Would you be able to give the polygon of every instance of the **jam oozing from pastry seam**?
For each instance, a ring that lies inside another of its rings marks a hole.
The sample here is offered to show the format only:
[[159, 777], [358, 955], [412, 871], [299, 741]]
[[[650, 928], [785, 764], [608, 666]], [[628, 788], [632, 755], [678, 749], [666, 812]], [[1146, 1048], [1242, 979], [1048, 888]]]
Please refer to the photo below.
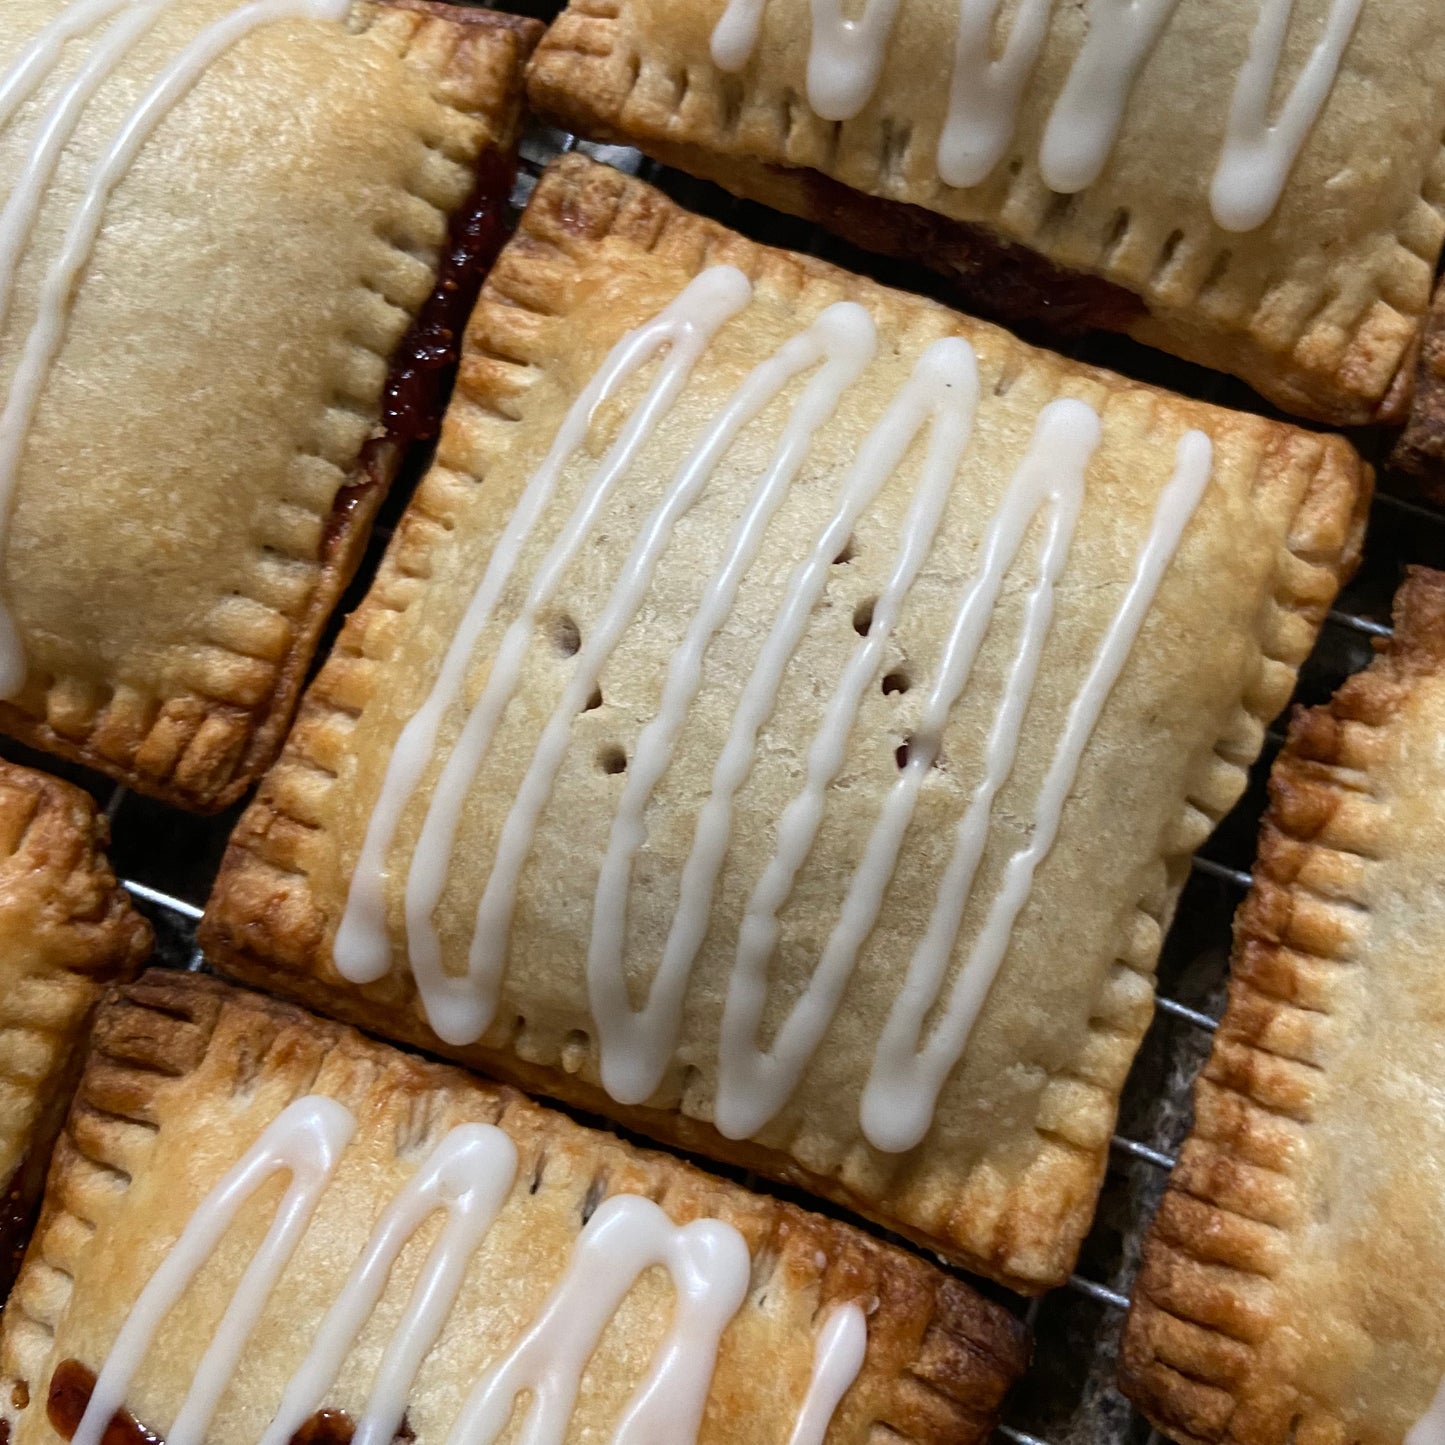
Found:
[[[341, 20], [351, 9], [351, 0], [245, 0], [202, 28], [163, 65], [106, 143], [68, 220], [58, 249], [44, 271], [35, 318], [26, 334], [0, 412], [0, 553], [3, 547], [20, 460], [48, 377], [61, 349], [81, 279], [99, 238], [109, 202], [158, 128], [216, 62], [257, 28], [288, 19]], [[17, 182], [0, 211], [0, 326], [12, 305], [17, 270], [28, 249], [42, 202], [66, 148], [87, 115], [89, 103], [173, 0], [71, 0], [54, 21], [28, 40], [0, 79], [0, 128], [5, 125], [57, 70], [69, 40], [94, 35], [92, 50], [71, 79], [62, 84], [30, 135]], [[0, 599], [0, 697], [12, 698], [25, 683], [26, 670], [23, 648], [8, 609]]]
[[[873, 316], [855, 303], [837, 303], [755, 369], [710, 421], [647, 518], [578, 654], [503, 821], [463, 971], [444, 966], [436, 913], [469, 790], [513, 695], [537, 625], [644, 444], [672, 409], [713, 336], [746, 309], [751, 287], [739, 271], [717, 266], [701, 273], [658, 316], [620, 340], [578, 398], [523, 492], [447, 650], [433, 688], [402, 730], [374, 805], [333, 950], [339, 971], [358, 983], [382, 977], [393, 962], [384, 883], [399, 822], [431, 765], [445, 718], [465, 718], [433, 789], [405, 877], [406, 953], [430, 1024], [448, 1044], [479, 1039], [496, 1013], [520, 875], [579, 716], [616, 644], [638, 615], [675, 526], [696, 501], [745, 426], [793, 380], [807, 377], [666, 669], [656, 713], [644, 728], [625, 780], [596, 887], [586, 973], [604, 1087], [622, 1103], [641, 1103], [656, 1090], [675, 1052], [689, 979], [709, 927], [712, 899], [731, 844], [735, 797], [753, 767], [761, 729], [775, 709], [786, 671], [850, 533], [917, 442], [925, 442], [925, 459], [886, 588], [808, 743], [807, 781], [779, 819], [776, 851], [748, 904], [726, 997], [714, 1118], [721, 1131], [741, 1137], [757, 1131], [784, 1107], [835, 1016], [879, 913], [919, 792], [970, 677], [1024, 535], [1040, 516], [1051, 539], [1027, 592], [1025, 636], [996, 715], [983, 778], [958, 825], [946, 879], [880, 1038], [859, 1118], [865, 1135], [881, 1151], [906, 1151], [927, 1135], [939, 1093], [967, 1044], [1042, 860], [1049, 854], [1085, 750], [1168, 566], [1213, 473], [1212, 443], [1198, 430], [1183, 434], [1122, 599], [1073, 701], [1036, 801], [1028, 840], [1009, 856], [1003, 881], [951, 983], [946, 978], [991, 828], [992, 802], [1014, 769], [1018, 723], [1031, 700], [1100, 419], [1084, 402], [1065, 398], [1041, 414], [1033, 446], [1000, 501], [973, 577], [965, 581], [943, 656], [902, 767], [855, 868], [824, 958], [765, 1050], [757, 1042], [779, 912], [816, 837], [824, 799], [904, 601], [934, 541], [942, 505], [970, 447], [977, 399], [977, 360], [965, 339], [947, 336], [925, 348], [839, 484], [834, 502], [788, 581], [736, 708], [694, 831], [661, 961], [636, 1008], [622, 966], [632, 862], [646, 839], [645, 811], [700, 689], [707, 649], [729, 616], [762, 534], [813, 445], [872, 361], [879, 342]], [[653, 376], [530, 580], [512, 574], [598, 407], [655, 361]], [[523, 602], [494, 650], [476, 703], [461, 707], [474, 652], [510, 584], [526, 589]]]
[[[65, 1440], [73, 1440], [88, 1407], [96, 1385], [96, 1374], [74, 1358], [60, 1361], [53, 1373], [47, 1397], [47, 1417], [53, 1429]], [[309, 1416], [291, 1437], [287, 1445], [351, 1445], [355, 1427], [349, 1415], [340, 1410], [322, 1409]], [[163, 1437], [141, 1424], [131, 1412], [123, 1409], [114, 1413], [102, 1432], [101, 1445], [167, 1445]], [[398, 1445], [416, 1438], [405, 1425], [396, 1438]], [[1, 1422], [0, 1445], [8, 1445], [9, 1423]]]
[[433, 292], [396, 349], [382, 401], [380, 424], [383, 434], [365, 444], [354, 478], [339, 492], [325, 525], [320, 552], [325, 557], [347, 530], [364, 501], [387, 483], [393, 461], [416, 443], [432, 438], [438, 430], [446, 386], [459, 356], [462, 333], [476, 301], [484, 277], [506, 237], [506, 214], [515, 172], [514, 156], [485, 151], [475, 163], [476, 178], [471, 194], [453, 216]]
[[[1278, 205], [1291, 171], [1329, 99], [1365, 0], [1332, 0], [1324, 31], [1276, 114], [1270, 114], [1295, 0], [1264, 0], [1236, 79], [1225, 127], [1225, 139], [1210, 187], [1210, 204], [1216, 223], [1226, 231], [1247, 232], [1266, 224]], [[1047, 187], [1061, 194], [1078, 193], [1098, 181], [1119, 139], [1132, 91], [1178, 7], [1192, 0], [1089, 0], [1086, 37], [1066, 76], [1041, 137], [1038, 168]], [[976, 187], [1004, 160], [1015, 138], [1021, 104], [1048, 37], [1053, 0], [1022, 0], [1003, 42], [995, 38], [1002, 0], [959, 0], [950, 95], [936, 154], [937, 175], [950, 187]], [[895, 27], [907, 23], [902, 0], [868, 0], [858, 18], [844, 20], [839, 0], [812, 0], [806, 79], [808, 105], [823, 119], [843, 122], [859, 115], [878, 91]], [[767, 0], [731, 0], [712, 34], [711, 53], [717, 67], [732, 74], [744, 70], [759, 47]]]
[[952, 291], [968, 310], [1024, 330], [1041, 322], [1050, 337], [1079, 335], [1098, 330], [1124, 331], [1149, 312], [1144, 299], [1135, 292], [1098, 276], [1059, 267], [1028, 247], [1010, 242], [984, 226], [955, 220], [921, 206], [863, 194], [818, 171], [768, 167], [771, 171], [800, 182], [808, 198], [806, 215], [826, 217], [829, 228], [871, 253], [903, 257], [927, 266], [952, 281]]
[[[290, 1104], [204, 1197], [140, 1293], [97, 1376], [72, 1360], [61, 1365], [52, 1382], [47, 1409], [57, 1430], [78, 1445], [204, 1445], [215, 1411], [271, 1297], [322, 1202], [357, 1128], [351, 1111], [329, 1096], [312, 1095]], [[505, 1353], [478, 1377], [449, 1432], [449, 1445], [493, 1445], [521, 1409], [523, 1434], [537, 1445], [563, 1445], [586, 1368], [613, 1317], [646, 1271], [662, 1269], [675, 1287], [670, 1324], [610, 1436], [615, 1445], [694, 1442], [704, 1416], [722, 1336], [747, 1297], [753, 1267], [748, 1245], [734, 1226], [711, 1217], [678, 1225], [651, 1199], [621, 1193], [604, 1200], [585, 1223], [558, 1282]], [[463, 1124], [449, 1131], [383, 1209], [291, 1378], [259, 1445], [388, 1445], [407, 1437], [407, 1398], [455, 1309], [470, 1262], [512, 1195], [519, 1162], [511, 1137], [495, 1125]], [[124, 1401], [158, 1330], [250, 1199], [278, 1174], [289, 1177], [285, 1193], [191, 1378], [187, 1394], [163, 1442], [124, 1413]], [[821, 1318], [811, 1374], [789, 1445], [821, 1445], [836, 1408], [862, 1369], [868, 1343], [862, 1307], [844, 1302]], [[376, 1366], [364, 1412], [357, 1420], [323, 1407], [408, 1242], [438, 1213], [445, 1217]]]

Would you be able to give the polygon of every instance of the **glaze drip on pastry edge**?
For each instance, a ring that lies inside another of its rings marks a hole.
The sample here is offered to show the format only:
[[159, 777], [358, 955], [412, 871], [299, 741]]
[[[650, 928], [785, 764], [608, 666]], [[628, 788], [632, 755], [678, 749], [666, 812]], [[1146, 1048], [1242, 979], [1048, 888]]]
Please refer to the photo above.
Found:
[[[37, 315], [26, 336], [0, 415], [0, 553], [4, 548], [21, 459], [49, 373], [59, 355], [80, 283], [100, 236], [108, 203], [159, 126], [221, 57], [257, 28], [287, 19], [342, 20], [353, 0], [248, 0], [201, 30], [160, 70], [102, 151], [41, 283]], [[10, 309], [16, 273], [56, 164], [100, 85], [111, 77], [134, 45], [174, 0], [74, 0], [54, 21], [31, 40], [0, 79], [0, 128], [60, 65], [67, 46], [118, 15], [96, 41], [92, 52], [42, 115], [19, 175], [0, 215], [0, 327]], [[26, 681], [25, 652], [8, 606], [0, 596], [0, 698], [14, 698]]]
[[[1260, 15], [1234, 87], [1224, 143], [1211, 185], [1210, 204], [1216, 222], [1224, 231], [1249, 232], [1266, 224], [1278, 205], [1291, 172], [1332, 90], [1365, 0], [1332, 0], [1324, 35], [1312, 52], [1273, 123], [1268, 115], [1296, 0], [1262, 0]], [[1051, 112], [1040, 144], [1039, 167], [1044, 183], [1060, 194], [1078, 193], [1098, 181], [1119, 138], [1131, 92], [1181, 0], [1090, 0], [1085, 39]], [[1015, 135], [1021, 102], [1046, 40], [1052, 0], [1022, 0], [1001, 52], [995, 56], [995, 30], [1003, 0], [961, 0], [948, 105], [935, 159], [940, 180], [951, 187], [980, 185], [1003, 159]], [[842, 122], [855, 117], [874, 99], [901, 0], [870, 0], [858, 20], [843, 20], [836, 0], [811, 0], [811, 27], [806, 80], [808, 104], [823, 119]], [[767, 0], [730, 0], [711, 37], [713, 63], [730, 74], [744, 71], [758, 47]]]
[[[701, 1426], [722, 1335], [746, 1298], [753, 1261], [737, 1228], [713, 1217], [678, 1225], [651, 1199], [622, 1193], [604, 1200], [583, 1227], [561, 1278], [508, 1352], [475, 1383], [448, 1435], [448, 1445], [488, 1445], [500, 1437], [525, 1397], [523, 1432], [530, 1445], [563, 1445], [586, 1368], [608, 1324], [642, 1275], [656, 1266], [668, 1271], [676, 1293], [672, 1322], [611, 1435], [612, 1445], [694, 1441]], [[351, 1439], [358, 1445], [386, 1445], [400, 1436], [409, 1392], [456, 1304], [470, 1260], [493, 1225], [517, 1180], [517, 1154], [510, 1136], [492, 1124], [463, 1124], [449, 1131], [382, 1211], [366, 1244], [318, 1328], [310, 1350], [288, 1383], [260, 1445], [285, 1445], [315, 1417], [383, 1293], [402, 1249], [435, 1212], [447, 1215], [377, 1366], [370, 1399]], [[356, 1117], [335, 1099], [314, 1095], [292, 1102], [198, 1204], [177, 1241], [158, 1264], [116, 1336], [72, 1437], [74, 1445], [99, 1445], [163, 1322], [253, 1194], [278, 1173], [291, 1176], [271, 1226], [243, 1274], [202, 1360], [164, 1445], [191, 1445], [203, 1439], [247, 1343], [356, 1131]], [[821, 1320], [810, 1379], [788, 1445], [821, 1445], [838, 1405], [862, 1369], [867, 1345], [866, 1317], [859, 1304], [837, 1305]]]
[[[784, 671], [851, 529], [928, 424], [928, 456], [893, 570], [894, 591], [870, 624], [885, 633], [938, 523], [933, 513], [968, 448], [977, 365], [969, 343], [955, 336], [933, 343], [863, 444], [827, 523], [787, 582], [783, 601], [738, 704], [694, 837], [663, 959], [643, 1010], [633, 1010], [621, 974], [621, 938], [632, 858], [644, 837], [643, 808], [671, 759], [673, 742], [700, 683], [703, 652], [726, 616], [784, 481], [797, 473], [813, 435], [841, 401], [836, 364], [851, 353], [855, 378], [872, 358], [877, 332], [856, 305], [835, 306], [750, 375], [711, 424], [646, 524], [597, 629], [596, 655], [581, 654], [576, 678], [552, 716], [505, 829], [478, 913], [465, 975], [446, 974], [431, 913], [441, 897], [462, 804], [516, 683], [537, 617], [644, 439], [671, 406], [711, 337], [746, 305], [752, 288], [731, 266], [704, 270], [658, 317], [622, 338], [575, 402], [540, 468], [530, 477], [455, 635], [435, 685], [400, 736], [372, 813], [333, 951], [338, 971], [356, 983], [383, 977], [393, 959], [386, 915], [386, 859], [400, 819], [430, 763], [442, 719], [461, 697], [472, 652], [568, 459], [577, 452], [600, 401], [667, 345], [655, 379], [592, 475], [532, 582], [519, 620], [508, 628], [475, 706], [428, 802], [428, 820], [445, 809], [445, 844], [423, 835], [406, 874], [408, 940], [417, 989], [431, 1027], [449, 1044], [474, 1043], [496, 1015], [520, 866], [559, 765], [555, 753], [632, 614], [670, 528], [693, 499], [746, 417], [761, 409], [763, 393], [828, 357], [801, 396], [669, 666], [660, 704], [620, 803], [596, 891], [587, 973], [604, 1087], [622, 1103], [645, 1100], [675, 1052], [683, 998], [706, 926], [710, 898], [730, 840], [732, 798], [751, 768], [759, 730], [771, 712]], [[1035, 808], [1040, 846], [1015, 853], [980, 940], [951, 988], [945, 1024], [911, 1056], [897, 1044], [933, 978], [931, 1001], [940, 1001], [993, 797], [1013, 767], [1009, 725], [1026, 707], [1051, 614], [1052, 579], [1067, 558], [1068, 502], [1051, 507], [1053, 540], [1029, 598], [1030, 637], [1010, 677], [990, 749], [990, 774], [962, 821], [952, 871], [962, 897], [939, 902], [875, 1061], [860, 1119], [869, 1142], [892, 1153], [911, 1147], [926, 1129], [948, 1070], [962, 1055], [1039, 864], [1050, 851], [1083, 751], [1214, 467], [1209, 437], [1193, 430], [1179, 444], [1176, 474], [1164, 489], [1126, 596], [1094, 658]], [[772, 1118], [792, 1091], [839, 1001], [873, 922], [922, 777], [988, 628], [1003, 576], [995, 557], [965, 595], [920, 742], [885, 806], [845, 904], [837, 950], [807, 992], [783, 1064], [756, 1049], [756, 1022], [767, 959], [755, 945], [799, 847], [790, 821], [781, 863], [759, 896], [726, 1002], [717, 1109], [719, 1126], [743, 1134]], [[1098, 438], [1099, 418], [1085, 403], [1066, 398], [1043, 413], [1035, 442], [1080, 485]], [[1027, 458], [988, 533], [1006, 568], [1049, 490], [1041, 454]], [[820, 764], [794, 819], [810, 816], [863, 664], [856, 656], [815, 740]], [[901, 1121], [879, 1118], [878, 1100], [895, 1096], [904, 1077], [929, 1081]], [[858, 654], [877, 660], [867, 637]], [[417, 960], [417, 937], [431, 950]]]

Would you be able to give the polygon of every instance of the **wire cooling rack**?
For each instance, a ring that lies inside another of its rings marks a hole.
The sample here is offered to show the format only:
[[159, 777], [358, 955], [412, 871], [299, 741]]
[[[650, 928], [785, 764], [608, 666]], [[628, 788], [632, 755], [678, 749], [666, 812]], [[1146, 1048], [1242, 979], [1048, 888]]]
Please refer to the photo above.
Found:
[[[1069, 1286], [1021, 1309], [1035, 1330], [1035, 1361], [1006, 1408], [998, 1445], [1158, 1445], [1159, 1437], [1113, 1387], [1117, 1344], [1144, 1234], [1188, 1126], [1190, 1085], [1205, 1059], [1224, 1000], [1231, 917], [1247, 889], [1268, 771], [1283, 739], [1283, 721], [1271, 732], [1244, 798], [1196, 858], [1160, 961], [1157, 1013], [1125, 1092], [1098, 1215]], [[194, 943], [195, 927], [240, 808], [209, 820], [186, 815], [84, 772], [0, 739], [0, 755], [68, 777], [90, 791], [111, 821], [112, 860], [126, 887], [157, 930], [157, 962], [183, 970], [205, 967]], [[1331, 613], [1315, 653], [1302, 671], [1296, 703], [1323, 702], [1348, 674], [1367, 664], [1375, 640], [1389, 635], [1390, 601], [1407, 564], [1445, 565], [1445, 514], [1394, 495], [1387, 475], [1374, 507], [1364, 564]], [[543, 166], [557, 154], [576, 148], [659, 185], [680, 201], [766, 242], [804, 250], [909, 289], [937, 294], [937, 279], [905, 265], [866, 256], [814, 227], [734, 199], [712, 186], [657, 166], [628, 148], [592, 144], [556, 130], [535, 127], [525, 136], [514, 204], [524, 205]], [[1206, 400], [1268, 414], [1268, 406], [1241, 384], [1111, 336], [1072, 346], [1070, 354]], [[358, 578], [337, 617], [356, 605], [377, 563], [410, 487], [403, 477], [385, 507]], [[545, 16], [555, 5], [516, 0], [501, 7]], [[1356, 439], [1368, 456], [1378, 453], [1382, 439], [1365, 433]]]

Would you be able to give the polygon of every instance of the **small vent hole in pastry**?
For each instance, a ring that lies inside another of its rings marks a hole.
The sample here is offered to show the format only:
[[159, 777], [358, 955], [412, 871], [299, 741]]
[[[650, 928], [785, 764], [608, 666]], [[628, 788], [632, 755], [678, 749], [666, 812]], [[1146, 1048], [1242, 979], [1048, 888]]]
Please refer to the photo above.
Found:
[[867, 598], [860, 602], [855, 609], [853, 617], [854, 630], [861, 636], [867, 636], [870, 632], [873, 620], [876, 598]]
[[547, 1156], [545, 1149], [538, 1154], [534, 1167], [531, 1181], [529, 1187], [529, 1194], [536, 1195], [541, 1188], [544, 1178]]
[[884, 695], [904, 694], [908, 692], [912, 685], [911, 677], [905, 668], [898, 668], [891, 671], [883, 677], [881, 686]]
[[17, 1410], [23, 1410], [29, 1407], [29, 1391], [26, 1382], [20, 1381], [15, 1384], [12, 1390], [12, 1406]]
[[607, 1183], [606, 1178], [600, 1175], [592, 1180], [581, 1205], [581, 1220], [584, 1227], [588, 1223], [605, 1196]]
[[850, 535], [837, 555], [834, 559], [834, 566], [846, 566], [854, 560], [857, 554], [857, 548], [855, 538]]
[[581, 640], [580, 629], [575, 620], [569, 614], [559, 614], [552, 624], [552, 640], [559, 654], [565, 657], [572, 657], [580, 650]]
[[603, 704], [603, 695], [600, 686], [594, 686], [584, 707], [584, 711], [592, 711], [600, 709]]
[[627, 767], [627, 758], [624, 750], [616, 744], [606, 744], [597, 751], [597, 765], [604, 774], [615, 775], [623, 773]]
[[907, 767], [912, 754], [913, 740], [910, 735], [896, 748], [894, 754], [897, 767], [901, 771]]
[[1174, 260], [1185, 238], [1183, 230], [1175, 229], [1167, 238], [1158, 259], [1155, 269], [1155, 276], [1162, 276], [1168, 269]]

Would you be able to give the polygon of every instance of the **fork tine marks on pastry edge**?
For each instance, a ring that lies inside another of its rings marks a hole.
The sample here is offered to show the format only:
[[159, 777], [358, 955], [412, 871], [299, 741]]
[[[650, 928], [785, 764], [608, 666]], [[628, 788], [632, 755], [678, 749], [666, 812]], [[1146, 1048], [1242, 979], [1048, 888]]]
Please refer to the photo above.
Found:
[[[641, 1277], [656, 1267], [668, 1272], [677, 1295], [670, 1326], [617, 1421], [612, 1445], [689, 1444], [700, 1430], [723, 1334], [745, 1301], [753, 1270], [749, 1246], [734, 1225], [708, 1216], [678, 1225], [651, 1199], [623, 1193], [605, 1200], [585, 1224], [560, 1278], [529, 1325], [472, 1389], [450, 1430], [449, 1445], [493, 1445], [522, 1408], [519, 1439], [526, 1445], [563, 1445], [586, 1369], [608, 1326]], [[339, 1293], [316, 1330], [310, 1351], [290, 1379], [260, 1445], [284, 1443], [326, 1399], [365, 1325], [377, 1309], [403, 1250], [439, 1209], [448, 1216], [422, 1267], [401, 1317], [380, 1353], [365, 1413], [356, 1426], [356, 1445], [385, 1445], [399, 1429], [418, 1373], [454, 1312], [470, 1262], [511, 1195], [518, 1175], [517, 1147], [496, 1125], [472, 1123], [450, 1129], [384, 1209]], [[353, 1113], [337, 1101], [318, 1094], [290, 1104], [198, 1204], [183, 1231], [148, 1281], [111, 1346], [74, 1439], [82, 1445], [96, 1445], [148, 1352], [160, 1325], [205, 1265], [245, 1204], [274, 1174], [292, 1176], [266, 1236], [250, 1261], [204, 1354], [168, 1440], [197, 1445], [233, 1378], [241, 1353], [333, 1178], [357, 1127]], [[867, 1320], [859, 1304], [836, 1304], [820, 1322], [811, 1376], [788, 1445], [821, 1445], [837, 1407], [864, 1366]]]
[[[962, 1053], [1004, 959], [1017, 917], [1030, 895], [1036, 870], [1052, 849], [1086, 747], [1129, 656], [1164, 575], [1213, 475], [1213, 444], [1203, 432], [1191, 431], [1178, 444], [1175, 471], [1162, 493], [1127, 592], [1095, 654], [1084, 683], [1075, 697], [1035, 804], [1028, 845], [1013, 854], [972, 949], [959, 968], [943, 1018], [926, 1042], [922, 1041], [927, 1018], [938, 1001], [957, 942], [988, 823], [971, 805], [960, 822], [954, 853], [935, 901], [933, 914], [878, 1043], [860, 1111], [864, 1135], [879, 1149], [899, 1153], [920, 1143], [930, 1128], [940, 1090]], [[975, 800], [990, 797], [987, 778]], [[997, 757], [991, 737], [988, 764]]]
[[[264, 25], [294, 18], [340, 21], [350, 10], [352, 0], [248, 0], [200, 31], [158, 74], [105, 147], [91, 173], [56, 254], [41, 283], [37, 315], [24, 341], [0, 418], [0, 552], [5, 542], [21, 457], [46, 382], [61, 348], [79, 284], [99, 239], [109, 201], [158, 127], [216, 61], [247, 35]], [[41, 126], [15, 193], [23, 198], [12, 217], [7, 203], [5, 227], [28, 236], [44, 193], [32, 181], [45, 167], [54, 132], [72, 131], [80, 113], [70, 108], [90, 96], [169, 1], [157, 0], [125, 14], [98, 43], [96, 51]], [[8, 606], [0, 598], [0, 697], [11, 698], [25, 685], [26, 669], [23, 647]], [[6, 94], [12, 97], [35, 83], [42, 63], [30, 55], [51, 56], [60, 31], [42, 33], [40, 46], [29, 49], [5, 80]], [[105, 6], [77, 0], [75, 14], [76, 35], [102, 22], [110, 12]], [[8, 274], [0, 252], [0, 323], [18, 255], [10, 258]]]
[[[707, 340], [749, 298], [752, 288], [740, 272], [723, 267], [698, 277], [660, 314], [620, 339], [569, 410], [545, 459], [528, 480], [450, 642], [437, 677], [422, 704], [407, 721], [389, 759], [381, 790], [373, 807], [333, 949], [336, 966], [351, 981], [363, 983], [385, 976], [393, 955], [387, 926], [386, 865], [401, 818], [432, 761], [443, 720], [461, 700], [474, 651], [513, 573], [516, 561], [555, 492], [564, 469], [583, 446], [597, 410], [646, 365], [666, 351], [656, 379], [625, 429], [593, 475], [593, 491], [601, 495], [627, 467], [661, 414], [670, 407]], [[418, 914], [417, 926], [408, 928], [412, 967], [422, 990], [445, 987], [430, 935], [430, 910], [418, 885], [408, 898], [408, 915]], [[411, 870], [443, 874], [459, 817], [429, 811]], [[468, 716], [458, 751], [465, 746], [480, 759], [498, 710], [497, 698], [484, 695]], [[533, 613], [547, 601], [542, 597], [533, 603]]]
[[276, 1174], [289, 1173], [290, 1181], [265, 1237], [247, 1267], [201, 1361], [179, 1413], [166, 1435], [167, 1445], [199, 1445], [245, 1345], [277, 1281], [305, 1231], [356, 1128], [356, 1119], [343, 1105], [329, 1098], [314, 1096], [294, 1102], [267, 1127], [251, 1150], [228, 1171], [192, 1214], [182, 1234], [146, 1283], [111, 1347], [74, 1436], [72, 1445], [98, 1445], [114, 1414], [125, 1407], [127, 1391], [161, 1323], [212, 1254], [248, 1199]]
[[[1085, 474], [1100, 441], [1101, 425], [1095, 410], [1078, 400], [1061, 400], [1044, 408], [1028, 452], [1011, 480], [981, 544], [979, 568], [966, 588], [934, 683], [913, 734], [902, 774], [889, 792], [844, 899], [838, 919], [806, 988], [782, 1022], [769, 1051], [756, 1043], [767, 999], [767, 966], [779, 936], [777, 917], [821, 822], [825, 789], [842, 764], [848, 733], [862, 690], [876, 670], [876, 659], [867, 656], [872, 630], [830, 705], [847, 710], [820, 727], [808, 760], [808, 786], [786, 809], [778, 827], [779, 845], [754, 892], [744, 918], [722, 1026], [716, 1124], [728, 1138], [749, 1138], [776, 1116], [788, 1100], [832, 1021], [878, 918], [923, 782], [941, 754], [944, 729], [968, 682], [1006, 578], [1040, 509], [1048, 509], [1047, 529], [1036, 579], [1027, 599], [1023, 637], [988, 742], [985, 770], [959, 832], [970, 841], [962, 868], [951, 868], [938, 894], [966, 896], [987, 838], [992, 802], [1012, 770], [1022, 724], [1052, 619], [1054, 588], [1065, 565], [1083, 500]], [[886, 591], [874, 613], [876, 627], [888, 598], [889, 621], [917, 572], [916, 563], [890, 600]], [[951, 484], [968, 437], [963, 436], [941, 474]]]

